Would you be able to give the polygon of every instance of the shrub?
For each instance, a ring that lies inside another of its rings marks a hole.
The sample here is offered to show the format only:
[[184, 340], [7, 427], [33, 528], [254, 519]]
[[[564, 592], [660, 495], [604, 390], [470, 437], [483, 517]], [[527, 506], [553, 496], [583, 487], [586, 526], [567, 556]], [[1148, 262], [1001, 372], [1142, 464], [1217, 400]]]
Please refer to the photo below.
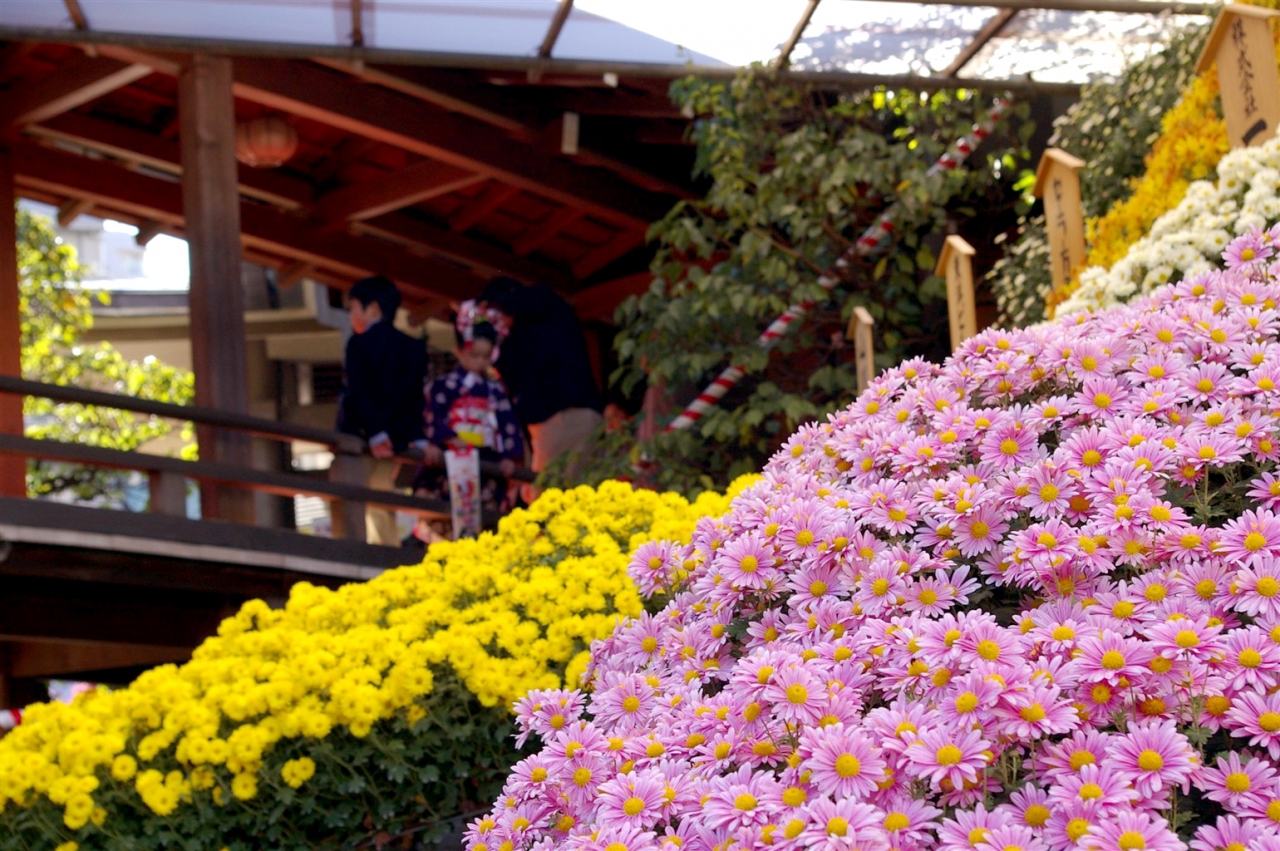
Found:
[[[545, 746], [515, 767], [494, 811], [468, 828], [469, 851], [543, 849], [632, 851], [746, 848], [981, 851], [1165, 851], [1280, 848], [1280, 487], [1275, 409], [1280, 399], [1280, 266], [1274, 255], [1277, 232], [1254, 231], [1230, 244], [1226, 266], [1127, 306], [1027, 331], [983, 331], [941, 366], [911, 360], [879, 377], [850, 408], [798, 431], [723, 518], [701, 520], [690, 544], [641, 547], [630, 568], [640, 587], [673, 591], [663, 611], [627, 622], [593, 649], [588, 698], [574, 691], [532, 694], [518, 706], [519, 724]], [[553, 711], [574, 720], [558, 729], [547, 722]]]
[[516, 511], [477, 539], [432, 545], [421, 565], [386, 572], [371, 581], [330, 590], [300, 583], [280, 610], [252, 600], [195, 651], [190, 663], [153, 669], [123, 690], [98, 689], [69, 704], [29, 707], [22, 725], [0, 741], [0, 845], [6, 848], [153, 849], [295, 849], [382, 844], [394, 836], [417, 831], [428, 842], [446, 832], [444, 821], [491, 798], [516, 755], [510, 742], [510, 704], [529, 687], [550, 688], [576, 681], [587, 663], [586, 647], [623, 617], [641, 614], [641, 599], [626, 575], [627, 553], [652, 535], [688, 540], [696, 517], [725, 510], [725, 497], [706, 493], [697, 502], [608, 482], [597, 490], [548, 491], [526, 511]]

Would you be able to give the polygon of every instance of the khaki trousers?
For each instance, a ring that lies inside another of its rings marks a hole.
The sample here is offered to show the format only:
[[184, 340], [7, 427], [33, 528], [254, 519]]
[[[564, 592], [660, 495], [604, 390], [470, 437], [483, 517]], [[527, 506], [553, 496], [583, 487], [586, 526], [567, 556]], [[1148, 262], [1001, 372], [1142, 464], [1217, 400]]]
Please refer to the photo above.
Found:
[[[602, 414], [590, 408], [571, 408], [557, 413], [544, 422], [529, 426], [531, 449], [531, 467], [534, 472], [539, 472], [563, 453], [580, 451], [602, 422]], [[569, 484], [574, 483], [581, 465], [581, 458], [571, 460], [566, 472], [566, 478]], [[522, 495], [527, 503], [531, 503], [541, 490], [531, 485], [523, 485]]]
[[[394, 510], [368, 505], [365, 512], [366, 528], [366, 539], [368, 543], [390, 546], [400, 546], [401, 542], [396, 521], [396, 514]], [[368, 487], [375, 490], [399, 492], [395, 485], [395, 479], [399, 464], [394, 459], [381, 459], [366, 457], [365, 462]]]

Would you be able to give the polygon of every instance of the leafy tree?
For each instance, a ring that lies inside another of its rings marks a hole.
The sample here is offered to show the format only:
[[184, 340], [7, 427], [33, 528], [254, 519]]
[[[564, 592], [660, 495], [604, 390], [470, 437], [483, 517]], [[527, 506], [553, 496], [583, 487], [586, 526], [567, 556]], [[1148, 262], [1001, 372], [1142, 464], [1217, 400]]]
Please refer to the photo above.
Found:
[[[85, 344], [81, 338], [93, 326], [92, 305], [107, 303], [106, 293], [95, 293], [81, 287], [84, 269], [77, 261], [75, 249], [61, 242], [48, 219], [18, 208], [17, 220], [23, 378], [36, 381], [98, 390], [186, 405], [195, 394], [192, 374], [149, 358], [141, 362], [129, 360], [107, 343]], [[55, 403], [43, 398], [28, 397], [24, 408], [28, 437], [80, 443], [131, 452], [181, 426], [165, 420], [102, 407]], [[118, 496], [124, 480], [118, 472], [33, 461], [29, 468], [28, 489], [40, 497], [66, 491], [81, 499]]]
[[[969, 168], [929, 173], [930, 165], [990, 109], [990, 99], [968, 91], [912, 92], [883, 90], [837, 94], [796, 83], [757, 67], [729, 82], [688, 79], [673, 85], [673, 100], [697, 117], [692, 132], [697, 148], [696, 172], [711, 184], [704, 200], [680, 203], [649, 231], [658, 244], [650, 291], [623, 304], [617, 311], [619, 368], [613, 378], [626, 393], [642, 383], [663, 387], [675, 411], [730, 362], [744, 366], [747, 376], [712, 412], [690, 429], [638, 442], [628, 431], [604, 435], [590, 454], [589, 482], [618, 475], [695, 493], [760, 465], [797, 426], [847, 404], [853, 394], [852, 350], [844, 344], [842, 330], [855, 305], [864, 305], [876, 319], [877, 362], [884, 367], [911, 355], [944, 355], [947, 351], [945, 283], [933, 274], [938, 246], [950, 227], [964, 231], [975, 244], [988, 244], [995, 233], [1011, 224], [1018, 195], [1011, 186], [1029, 159], [1024, 144], [1032, 129], [1021, 107], [970, 159]], [[892, 247], [837, 271], [835, 262], [855, 245], [856, 239], [895, 201], [897, 206]], [[809, 318], [769, 355], [754, 343], [761, 330], [791, 303], [816, 300]], [[817, 283], [822, 274], [838, 274], [838, 285], [828, 294]]]

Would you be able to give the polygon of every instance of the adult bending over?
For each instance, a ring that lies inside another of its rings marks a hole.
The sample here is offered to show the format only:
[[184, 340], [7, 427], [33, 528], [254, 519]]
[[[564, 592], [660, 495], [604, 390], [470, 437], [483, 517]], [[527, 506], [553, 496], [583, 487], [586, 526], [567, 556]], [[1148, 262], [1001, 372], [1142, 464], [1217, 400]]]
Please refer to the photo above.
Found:
[[[563, 453], [579, 451], [601, 423], [602, 400], [591, 369], [584, 335], [571, 306], [545, 284], [526, 285], [505, 275], [488, 282], [478, 301], [504, 313], [511, 327], [495, 364], [510, 395], [517, 419], [530, 431], [531, 467], [537, 473]], [[566, 471], [570, 481], [575, 477], [577, 465], [571, 462]], [[526, 487], [525, 498], [531, 500], [537, 491]]]

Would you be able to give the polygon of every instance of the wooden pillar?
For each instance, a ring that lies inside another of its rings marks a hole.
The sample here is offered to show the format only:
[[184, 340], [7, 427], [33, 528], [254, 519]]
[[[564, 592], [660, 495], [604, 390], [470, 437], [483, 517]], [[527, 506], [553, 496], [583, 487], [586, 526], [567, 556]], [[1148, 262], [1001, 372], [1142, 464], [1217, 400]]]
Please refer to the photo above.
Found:
[[[227, 58], [196, 54], [179, 75], [179, 106], [185, 227], [190, 259], [190, 329], [197, 405], [248, 414], [243, 291], [241, 281], [241, 252], [237, 164], [235, 156], [235, 125], [231, 62]], [[201, 459], [249, 467], [250, 458], [248, 437], [223, 430], [197, 429]], [[253, 523], [253, 504], [250, 492], [202, 487], [202, 516]]]
[[[11, 155], [7, 148], [0, 147], [0, 374], [21, 377], [21, 323], [16, 243], [17, 239], [15, 207], [16, 196]], [[25, 497], [26, 461], [20, 456], [0, 455], [0, 496]], [[0, 433], [22, 436], [23, 432], [23, 396], [0, 393]]]

